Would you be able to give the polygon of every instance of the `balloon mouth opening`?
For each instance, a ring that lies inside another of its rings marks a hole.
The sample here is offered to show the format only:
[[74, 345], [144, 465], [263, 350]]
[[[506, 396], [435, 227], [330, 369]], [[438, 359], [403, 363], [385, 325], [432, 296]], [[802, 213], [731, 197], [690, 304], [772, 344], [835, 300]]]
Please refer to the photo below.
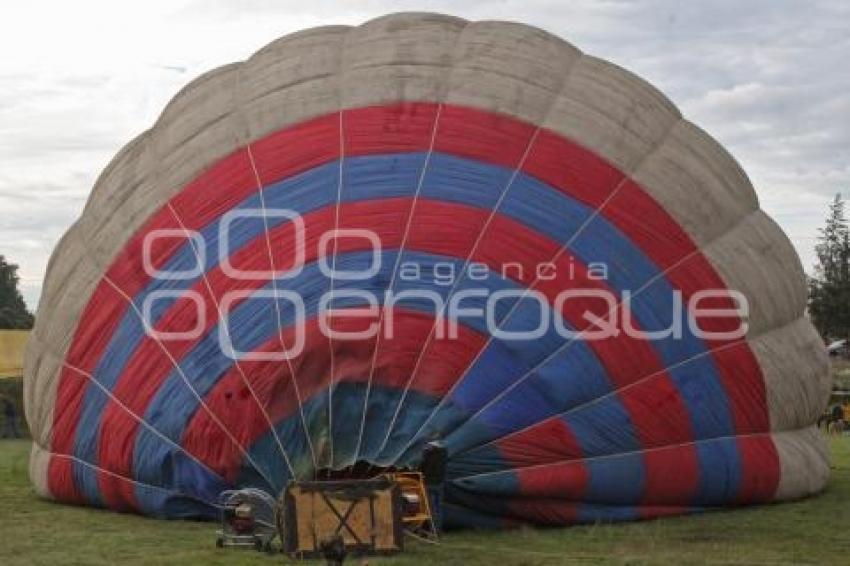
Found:
[[411, 468], [395, 466], [382, 466], [366, 460], [359, 460], [353, 464], [340, 468], [321, 468], [316, 471], [315, 476], [315, 481], [328, 481], [351, 480], [372, 479], [387, 474], [399, 472], [411, 471]]

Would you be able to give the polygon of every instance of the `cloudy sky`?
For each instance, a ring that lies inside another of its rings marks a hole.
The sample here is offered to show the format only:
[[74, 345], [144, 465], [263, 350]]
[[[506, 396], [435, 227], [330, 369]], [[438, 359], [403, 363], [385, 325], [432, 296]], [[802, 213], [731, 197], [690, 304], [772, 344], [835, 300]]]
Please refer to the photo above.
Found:
[[174, 0], [128, 3], [111, 1], [37, 1], [6, 3], [0, 23], [0, 212], [0, 253], [19, 265], [26, 300], [32, 307], [36, 305], [47, 260], [56, 241], [78, 215], [98, 173], [123, 144], [152, 124], [165, 104], [187, 81], [210, 69], [245, 57], [280, 35], [321, 24], [356, 24], [391, 11], [424, 10], [450, 13], [472, 19], [508, 19], [536, 25], [565, 38], [584, 50], [632, 70], [660, 88], [694, 121], [720, 140], [742, 164], [756, 186], [763, 208], [782, 225], [796, 246], [807, 269], [812, 267], [815, 238], [828, 202], [836, 192], [850, 192], [850, 3], [770, 0], [693, 1], [548, 0], [358, 1], [297, 0], [202, 1]]

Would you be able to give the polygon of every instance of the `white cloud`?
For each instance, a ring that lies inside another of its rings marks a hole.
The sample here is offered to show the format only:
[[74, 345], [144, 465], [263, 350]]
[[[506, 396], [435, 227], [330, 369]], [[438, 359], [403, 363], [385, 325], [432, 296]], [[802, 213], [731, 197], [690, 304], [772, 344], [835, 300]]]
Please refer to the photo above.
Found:
[[122, 145], [152, 124], [167, 101], [190, 79], [216, 66], [244, 58], [278, 36], [309, 26], [338, 23], [353, 24], [394, 10], [442, 11], [473, 19], [508, 19], [537, 25], [567, 39], [585, 51], [613, 61], [645, 77], [672, 98], [688, 117], [717, 137], [737, 157], [752, 178], [764, 207], [788, 231], [808, 268], [812, 264], [814, 237], [833, 193], [850, 190], [850, 97], [850, 73], [843, 71], [850, 56], [850, 6], [839, 0], [828, 2], [723, 1], [710, 3], [651, 0], [647, 2], [530, 0], [482, 1], [362, 1], [358, 2], [253, 0], [246, 2], [150, 1], [134, 5], [105, 1], [22, 2], [6, 5], [0, 27], [0, 196], [0, 252], [20, 264], [27, 300], [35, 303], [51, 248], [78, 214], [96, 176]]

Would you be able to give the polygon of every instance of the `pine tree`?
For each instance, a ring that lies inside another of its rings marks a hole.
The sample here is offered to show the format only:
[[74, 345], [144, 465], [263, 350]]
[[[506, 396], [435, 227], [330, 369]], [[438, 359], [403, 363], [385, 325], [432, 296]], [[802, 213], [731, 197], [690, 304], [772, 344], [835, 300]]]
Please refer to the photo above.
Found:
[[824, 228], [820, 229], [819, 241], [815, 248], [817, 259], [814, 276], [809, 281], [809, 313], [816, 327], [824, 338], [828, 340], [850, 338], [850, 232], [845, 214], [845, 202], [839, 193], [830, 205], [828, 214]]
[[0, 255], [0, 329], [27, 329], [32, 328], [34, 320], [33, 316], [27, 309], [24, 301], [18, 289], [19, 279], [17, 273], [18, 265], [7, 263], [4, 256]]

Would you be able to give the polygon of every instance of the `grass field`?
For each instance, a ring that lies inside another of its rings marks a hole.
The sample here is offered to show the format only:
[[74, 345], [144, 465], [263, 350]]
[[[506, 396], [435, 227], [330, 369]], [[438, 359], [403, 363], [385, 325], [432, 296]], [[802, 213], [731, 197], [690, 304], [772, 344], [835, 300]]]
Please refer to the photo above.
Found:
[[[824, 495], [801, 502], [620, 525], [597, 525], [558, 529], [527, 529], [501, 533], [469, 532], [448, 534], [438, 547], [412, 541], [404, 554], [392, 558], [367, 560], [371, 565], [412, 564], [514, 565], [556, 564], [576, 561], [616, 563], [721, 563], [770, 564], [783, 563], [850, 564], [850, 437], [832, 440], [834, 458], [832, 479]], [[214, 525], [206, 523], [158, 521], [135, 516], [54, 504], [35, 497], [27, 481], [28, 441], [0, 441], [0, 564], [249, 564], [262, 565], [288, 562], [282, 555], [264, 555], [252, 551], [214, 549]], [[347, 562], [356, 565], [367, 561], [354, 560]]]

